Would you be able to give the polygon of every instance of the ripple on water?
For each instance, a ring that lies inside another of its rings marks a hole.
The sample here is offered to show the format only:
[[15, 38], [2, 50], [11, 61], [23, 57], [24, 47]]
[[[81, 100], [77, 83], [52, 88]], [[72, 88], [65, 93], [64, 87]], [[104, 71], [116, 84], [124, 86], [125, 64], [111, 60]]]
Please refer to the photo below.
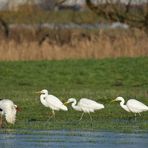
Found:
[[80, 147], [99, 147], [103, 148], [107, 147], [114, 148], [112, 147], [125, 148], [132, 148], [147, 147], [148, 143], [148, 133], [144, 132], [127, 133], [111, 132], [81, 131], [61, 130], [42, 131], [36, 130], [24, 130], [20, 131], [16, 130], [17, 131], [10, 130], [12, 131], [8, 131], [2, 132], [0, 134], [0, 143], [1, 147], [5, 147], [10, 148], [19, 147], [23, 148], [27, 147], [31, 148], [52, 147], [73, 147], [71, 146]]

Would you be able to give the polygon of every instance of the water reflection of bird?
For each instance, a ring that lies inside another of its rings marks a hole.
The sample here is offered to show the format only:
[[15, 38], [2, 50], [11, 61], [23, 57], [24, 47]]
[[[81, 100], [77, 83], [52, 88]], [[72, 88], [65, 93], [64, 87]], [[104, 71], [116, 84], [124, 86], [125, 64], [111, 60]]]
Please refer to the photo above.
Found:
[[0, 101], [0, 115], [1, 117], [0, 122], [0, 126], [1, 128], [3, 123], [2, 120], [2, 116], [4, 115], [6, 119], [7, 122], [13, 124], [15, 123], [16, 117], [16, 113], [18, 109], [17, 105], [14, 104], [13, 101], [12, 101], [8, 99], [3, 99], [1, 100]]
[[[81, 98], [79, 102], [78, 103], [77, 102], [75, 98], [69, 98], [67, 102], [65, 102], [65, 104], [72, 103], [72, 105], [71, 105], [73, 109], [77, 111], [81, 111], [83, 112], [79, 120], [80, 121], [83, 117], [84, 113], [88, 113], [91, 121], [92, 123], [92, 118], [90, 114], [91, 112], [95, 112], [97, 110], [103, 109], [104, 107], [104, 105], [92, 100], [85, 98]], [[76, 106], [76, 102], [77, 104]]]
[[116, 101], [120, 101], [120, 106], [125, 110], [128, 112], [131, 112], [135, 114], [135, 117], [138, 112], [139, 116], [141, 112], [148, 111], [148, 106], [147, 106], [141, 102], [135, 99], [129, 99], [126, 104], [125, 103], [124, 105], [125, 101], [123, 97], [117, 97], [116, 99], [111, 102]]
[[41, 95], [40, 96], [40, 100], [42, 104], [46, 107], [49, 107], [52, 111], [52, 115], [49, 119], [53, 117], [55, 118], [55, 112], [53, 111], [59, 111], [60, 110], [67, 111], [68, 109], [56, 96], [50, 95], [48, 94], [48, 90], [44, 89], [38, 92], [35, 93], [40, 93]]

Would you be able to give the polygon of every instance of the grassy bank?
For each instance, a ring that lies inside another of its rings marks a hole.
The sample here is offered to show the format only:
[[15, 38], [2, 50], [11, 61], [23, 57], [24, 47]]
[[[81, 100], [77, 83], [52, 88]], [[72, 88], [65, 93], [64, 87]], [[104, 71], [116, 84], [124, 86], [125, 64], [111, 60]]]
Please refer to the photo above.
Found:
[[[22, 62], [0, 62], [0, 77], [1, 81], [0, 86], [0, 98], [11, 98], [23, 110], [17, 114], [17, 121], [14, 126], [6, 125], [7, 128], [39, 129], [59, 129], [90, 130], [94, 129], [109, 130], [120, 130], [124, 131], [141, 130], [147, 130], [148, 128], [147, 124], [148, 120], [147, 113], [143, 113], [141, 117], [138, 116], [136, 122], [132, 119], [128, 120], [133, 114], [128, 114], [120, 108], [118, 103], [110, 104], [110, 101], [118, 96], [123, 96], [127, 101], [127, 98], [136, 98], [148, 105], [148, 59], [146, 58], [122, 58], [118, 59], [90, 60], [72, 60], [54, 61]], [[89, 116], [85, 115], [83, 120], [78, 124], [78, 120], [80, 116], [80, 113], [72, 110], [69, 105], [69, 112], [63, 112], [61, 111], [56, 113], [56, 120], [47, 122], [50, 110], [40, 103], [39, 96], [34, 92], [45, 88], [48, 89], [50, 93], [55, 95], [64, 102], [71, 97], [79, 98], [84, 97], [90, 98], [104, 104], [106, 108], [91, 115], [94, 119], [92, 128], [89, 120]]]

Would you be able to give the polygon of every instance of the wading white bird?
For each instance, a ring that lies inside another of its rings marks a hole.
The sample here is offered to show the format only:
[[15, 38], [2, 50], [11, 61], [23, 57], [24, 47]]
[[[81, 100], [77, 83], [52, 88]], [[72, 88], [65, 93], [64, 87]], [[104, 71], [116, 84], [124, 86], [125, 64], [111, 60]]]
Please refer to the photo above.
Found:
[[6, 119], [7, 122], [11, 124], [14, 124], [16, 119], [16, 113], [18, 109], [17, 105], [14, 104], [13, 101], [12, 101], [8, 99], [4, 99], [0, 100], [0, 114], [1, 118], [0, 123], [0, 127], [2, 127], [2, 122], [3, 124], [2, 120], [2, 116], [4, 115]]
[[49, 119], [53, 117], [55, 118], [55, 112], [53, 111], [59, 111], [60, 110], [67, 111], [68, 109], [57, 97], [50, 94], [48, 94], [48, 90], [44, 89], [38, 92], [35, 93], [40, 93], [41, 95], [40, 96], [40, 100], [42, 104], [46, 107], [49, 107], [52, 111], [52, 115]]
[[[76, 100], [75, 98], [69, 98], [67, 102], [63, 103], [65, 104], [72, 103], [72, 105], [71, 105], [73, 109], [77, 111], [81, 111], [83, 112], [79, 120], [80, 121], [83, 117], [84, 113], [88, 113], [91, 121], [92, 123], [92, 118], [90, 114], [91, 112], [95, 112], [97, 110], [103, 109], [104, 107], [104, 105], [92, 100], [85, 98], [81, 98], [78, 103], [77, 102]], [[75, 104], [77, 103], [77, 105]]]
[[120, 105], [125, 111], [134, 113], [136, 117], [136, 113], [138, 113], [140, 115], [141, 112], [148, 111], [148, 106], [147, 106], [141, 102], [135, 99], [129, 99], [126, 104], [125, 103], [124, 105], [125, 101], [123, 97], [117, 97], [116, 99], [111, 102], [116, 101], [120, 101]]

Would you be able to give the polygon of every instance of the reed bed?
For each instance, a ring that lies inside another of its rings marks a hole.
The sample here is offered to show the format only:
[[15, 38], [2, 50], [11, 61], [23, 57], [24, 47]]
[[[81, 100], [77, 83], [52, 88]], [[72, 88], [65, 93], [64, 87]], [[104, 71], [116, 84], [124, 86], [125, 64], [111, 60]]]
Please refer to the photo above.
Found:
[[[38, 32], [33, 30], [29, 31], [23, 31], [23, 33], [18, 30], [12, 31], [9, 38], [1, 37], [0, 44], [0, 60], [2, 61], [31, 60], [52, 60], [73, 59], [89, 59], [93, 58], [96, 59], [108, 58], [125, 57], [131, 57], [148, 56], [148, 39], [147, 35], [143, 31], [137, 30], [99, 30], [95, 31], [81, 30], [71, 30], [59, 29], [57, 30], [48, 31], [44, 31]], [[40, 40], [42, 41], [40, 45]]]

